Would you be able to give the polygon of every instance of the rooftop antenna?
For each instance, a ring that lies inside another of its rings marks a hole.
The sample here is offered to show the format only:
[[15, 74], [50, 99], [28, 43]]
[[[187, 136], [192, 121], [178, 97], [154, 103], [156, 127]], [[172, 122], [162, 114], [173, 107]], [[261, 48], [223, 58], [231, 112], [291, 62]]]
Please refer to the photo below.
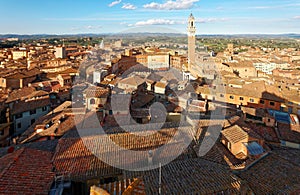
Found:
[[161, 195], [161, 163], [159, 163], [159, 195]]

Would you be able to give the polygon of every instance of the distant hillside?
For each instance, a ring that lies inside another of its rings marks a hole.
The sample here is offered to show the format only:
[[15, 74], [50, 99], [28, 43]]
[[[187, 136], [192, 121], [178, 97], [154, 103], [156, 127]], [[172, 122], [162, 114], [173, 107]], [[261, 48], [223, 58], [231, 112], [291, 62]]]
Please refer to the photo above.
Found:
[[[120, 38], [125, 37], [145, 37], [149, 36], [153, 37], [158, 36], [158, 37], [162, 36], [173, 37], [181, 37], [186, 36], [186, 34], [176, 33], [150, 33], [147, 32], [143, 33], [122, 33], [112, 34], [114, 33], [106, 34], [68, 34], [64, 35], [42, 34], [26, 35], [12, 34], [4, 34], [0, 35], [0, 39], [12, 38], [27, 39], [36, 39], [63, 38], [71, 38], [90, 37], [112, 37], [110, 38], [117, 37], [115, 38], [120, 37]], [[220, 34], [212, 35], [197, 35], [197, 37], [201, 37], [210, 38], [208, 37], [217, 38], [293, 38], [300, 39], [300, 34], [291, 33], [289, 34], [242, 34], [224, 35]]]

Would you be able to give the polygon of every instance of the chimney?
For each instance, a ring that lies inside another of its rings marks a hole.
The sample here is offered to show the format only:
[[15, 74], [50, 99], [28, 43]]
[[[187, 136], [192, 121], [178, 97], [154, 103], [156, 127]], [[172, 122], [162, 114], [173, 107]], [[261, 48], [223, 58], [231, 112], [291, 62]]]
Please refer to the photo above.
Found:
[[148, 152], [148, 165], [151, 166], [153, 165], [153, 152], [154, 151], [150, 150]]
[[11, 148], [10, 146], [7, 150], [8, 155], [10, 153], [13, 153], [15, 149], [12, 145]]

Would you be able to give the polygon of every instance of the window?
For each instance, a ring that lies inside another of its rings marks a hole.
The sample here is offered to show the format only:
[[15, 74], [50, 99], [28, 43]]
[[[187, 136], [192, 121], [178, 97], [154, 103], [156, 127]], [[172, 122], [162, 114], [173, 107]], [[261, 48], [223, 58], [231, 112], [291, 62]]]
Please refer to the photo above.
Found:
[[228, 149], [231, 150], [231, 143], [229, 141], [227, 144]]
[[250, 102], [253, 103], [254, 101], [254, 99], [250, 98]]
[[22, 128], [21, 127], [21, 123], [18, 123], [17, 126], [18, 129]]
[[233, 97], [231, 94], [230, 99], [234, 99], [234, 95]]
[[243, 97], [238, 98], [242, 101], [243, 99], [244, 101], [244, 97]]
[[90, 99], [90, 104], [95, 104], [95, 99]]
[[225, 94], [220, 94], [220, 98], [221, 96], [223, 99], [224, 95]]
[[32, 110], [30, 110], [30, 115], [36, 114], [36, 109]]
[[42, 106], [42, 111], [46, 111], [47, 109], [47, 107], [45, 105], [43, 108]]
[[272, 106], [275, 106], [275, 102], [270, 102], [271, 107]]
[[23, 117], [22, 113], [18, 113], [20, 114], [16, 114], [15, 117], [17, 119], [22, 118]]
[[260, 104], [265, 104], [264, 100], [260, 100]]
[[3, 136], [4, 134], [4, 130], [0, 131], [0, 136]]
[[268, 122], [270, 122], [271, 121], [268, 117]]

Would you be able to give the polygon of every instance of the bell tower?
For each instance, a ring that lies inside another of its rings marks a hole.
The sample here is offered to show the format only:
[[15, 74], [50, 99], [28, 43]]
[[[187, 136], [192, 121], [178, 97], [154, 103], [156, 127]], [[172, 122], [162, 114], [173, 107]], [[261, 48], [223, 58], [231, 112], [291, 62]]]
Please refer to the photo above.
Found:
[[188, 33], [188, 71], [190, 71], [192, 66], [195, 65], [195, 32], [196, 34], [195, 20], [194, 15], [193, 17], [192, 13], [191, 13], [188, 19], [188, 25], [187, 29]]

